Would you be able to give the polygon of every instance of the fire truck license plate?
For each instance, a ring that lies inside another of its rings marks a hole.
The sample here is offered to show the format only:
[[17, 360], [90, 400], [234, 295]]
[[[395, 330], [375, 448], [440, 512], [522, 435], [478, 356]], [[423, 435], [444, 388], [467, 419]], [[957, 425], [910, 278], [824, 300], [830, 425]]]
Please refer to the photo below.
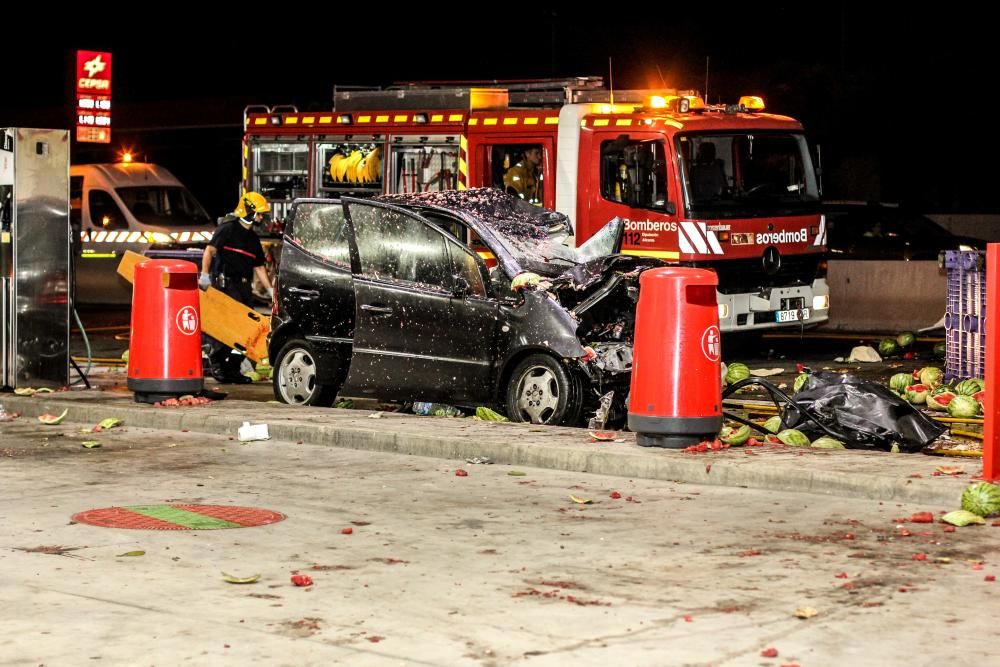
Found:
[[776, 316], [776, 321], [780, 323], [783, 322], [791, 322], [808, 319], [810, 315], [809, 309], [807, 308], [796, 310], [791, 310], [777, 311]]

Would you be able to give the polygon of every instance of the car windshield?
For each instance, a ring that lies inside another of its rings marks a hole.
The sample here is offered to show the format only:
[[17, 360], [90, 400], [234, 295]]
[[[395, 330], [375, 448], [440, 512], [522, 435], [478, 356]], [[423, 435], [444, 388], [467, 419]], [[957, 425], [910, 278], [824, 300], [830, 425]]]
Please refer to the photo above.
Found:
[[[478, 188], [462, 191], [449, 191], [408, 195], [385, 195], [377, 199], [399, 205], [435, 206], [473, 216], [481, 222], [499, 245], [516, 260], [522, 269], [553, 276], [580, 262], [576, 249], [566, 243], [573, 230], [565, 215], [534, 206], [501, 191], [487, 188]], [[614, 246], [611, 232], [601, 238], [609, 246]]]
[[706, 133], [677, 135], [676, 147], [680, 161], [687, 215], [692, 218], [738, 218], [783, 215], [799, 215], [818, 211], [819, 197], [817, 182], [804, 135], [799, 133], [770, 132], [755, 133]]
[[139, 186], [116, 188], [116, 192], [133, 216], [143, 224], [169, 226], [192, 226], [209, 225], [211, 220], [208, 214], [190, 192], [182, 186]]

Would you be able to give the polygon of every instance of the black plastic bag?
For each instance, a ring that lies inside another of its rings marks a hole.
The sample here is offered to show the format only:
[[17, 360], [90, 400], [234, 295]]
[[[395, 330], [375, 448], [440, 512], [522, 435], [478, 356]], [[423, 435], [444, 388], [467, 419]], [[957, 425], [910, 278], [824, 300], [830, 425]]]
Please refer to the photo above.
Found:
[[[849, 374], [818, 372], [809, 376], [801, 390], [794, 397], [794, 403], [787, 405], [782, 418], [789, 428], [797, 428], [812, 438], [817, 436], [834, 434], [849, 448], [890, 450], [893, 443], [897, 443], [902, 451], [912, 452], [921, 450], [946, 431], [946, 427], [926, 416], [884, 386]], [[823, 424], [823, 430], [803, 414], [803, 409], [811, 412], [812, 417]]]

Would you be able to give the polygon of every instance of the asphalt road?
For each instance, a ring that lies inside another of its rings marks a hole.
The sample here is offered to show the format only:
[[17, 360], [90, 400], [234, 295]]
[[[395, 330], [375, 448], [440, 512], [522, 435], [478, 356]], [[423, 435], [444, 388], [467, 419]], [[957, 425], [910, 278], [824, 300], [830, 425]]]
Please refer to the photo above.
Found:
[[[22, 417], [0, 425], [0, 665], [352, 664], [587, 665], [987, 665], [993, 661], [997, 563], [1000, 529], [989, 524], [946, 532], [943, 525], [902, 522], [916, 512], [954, 509], [665, 482], [345, 450], [275, 441], [242, 444], [228, 437], [126, 428], [81, 434], [81, 423], [44, 426]], [[74, 513], [93, 508], [158, 503], [197, 503], [262, 507], [286, 514], [286, 520], [263, 527], [204, 531], [146, 531], [100, 528], [70, 521]], [[224, 582], [222, 574], [261, 575], [259, 583], [241, 585]], [[313, 587], [295, 587], [289, 579], [295, 572], [311, 575]], [[99, 440], [101, 448], [83, 448], [84, 440]]]

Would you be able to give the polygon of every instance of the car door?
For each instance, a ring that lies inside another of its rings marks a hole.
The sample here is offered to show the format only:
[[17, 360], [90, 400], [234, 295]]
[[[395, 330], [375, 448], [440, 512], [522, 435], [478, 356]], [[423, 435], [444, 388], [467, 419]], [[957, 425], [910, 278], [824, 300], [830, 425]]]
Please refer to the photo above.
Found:
[[356, 305], [354, 347], [350, 370], [343, 393], [401, 400], [448, 401], [468, 392], [463, 387], [481, 385], [483, 375], [489, 372], [489, 361], [460, 357], [469, 352], [455, 341], [468, 335], [469, 318], [464, 309], [452, 305], [454, 301], [466, 298], [456, 296], [449, 247], [450, 237], [435, 226], [407, 211], [390, 205], [344, 198], [344, 204], [352, 242], [352, 256]]
[[[350, 254], [342, 206], [339, 201], [299, 201], [286, 228], [278, 281], [279, 313], [311, 344], [322, 359], [349, 360], [355, 313]], [[342, 365], [337, 363], [319, 363], [321, 379], [329, 381], [331, 372]]]

